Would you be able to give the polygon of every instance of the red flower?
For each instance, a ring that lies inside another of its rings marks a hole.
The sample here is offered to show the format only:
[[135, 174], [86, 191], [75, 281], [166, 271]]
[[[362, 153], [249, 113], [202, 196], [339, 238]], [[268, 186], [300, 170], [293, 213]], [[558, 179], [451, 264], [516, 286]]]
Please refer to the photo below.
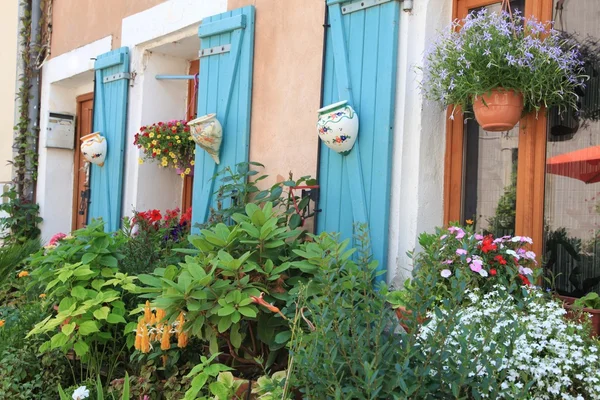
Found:
[[174, 126], [171, 128], [172, 132], [176, 132], [177, 130], [178, 129]]
[[171, 143], [170, 141], [168, 144], [169, 147], [172, 147], [173, 145], [172, 141]]
[[504, 265], [508, 264], [507, 263], [507, 261], [501, 256], [503, 255], [498, 255], [494, 257], [494, 261], [495, 259], [499, 264]]
[[192, 215], [192, 209], [190, 206], [184, 214], [182, 214], [179, 224], [182, 225], [187, 222], [191, 221]]
[[161, 126], [164, 124], [162, 122], [157, 122], [159, 123], [156, 125]]
[[491, 235], [488, 235], [488, 236], [484, 238], [480, 247], [480, 248], [484, 253], [488, 253], [488, 252], [497, 250], [497, 245], [493, 243], [493, 239]]
[[528, 286], [531, 285], [530, 281], [528, 279], [525, 275], [521, 274], [520, 274], [517, 276], [521, 279], [522, 283]]
[[489, 272], [491, 276], [496, 276], [497, 274], [497, 270], [493, 268], [489, 270]]
[[162, 218], [160, 211], [155, 209], [156, 210], [153, 210], [149, 211], [149, 220], [153, 222], [160, 221]]
[[140, 129], [140, 131], [145, 131], [146, 127], [147, 126], [142, 126]]
[[176, 219], [179, 214], [180, 210], [178, 207], [172, 210], [166, 210], [164, 218], [165, 221], [168, 222], [174, 219]]
[[168, 153], [168, 149], [163, 149], [163, 153]]

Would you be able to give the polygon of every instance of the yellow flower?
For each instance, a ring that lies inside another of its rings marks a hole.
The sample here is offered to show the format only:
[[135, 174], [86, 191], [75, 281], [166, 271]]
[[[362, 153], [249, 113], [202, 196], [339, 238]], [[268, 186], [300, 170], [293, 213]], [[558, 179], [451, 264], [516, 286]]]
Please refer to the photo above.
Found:
[[161, 164], [164, 168], [165, 167], [168, 165], [168, 161], [164, 160], [161, 162]]
[[177, 140], [177, 143], [180, 144], [181, 142], [181, 140]]
[[180, 174], [181, 178], [184, 178], [186, 176], [184, 175], [186, 174], [182, 173]]
[[163, 156], [161, 161], [166, 162], [164, 161], [168, 161], [168, 158], [164, 156]]
[[162, 135], [158, 134], [157, 137], [157, 139], [160, 139]]
[[166, 138], [169, 139], [171, 139], [171, 136], [168, 135]]
[[192, 141], [194, 139], [192, 138], [194, 137], [190, 136], [189, 135], [188, 140]]
[[1, 319], [3, 320], [0, 320], [0, 328], [4, 326], [5, 324], [5, 320]]
[[27, 271], [21, 271], [18, 275], [19, 278], [25, 277], [29, 276], [29, 272]]
[[178, 159], [176, 158], [174, 158], [173, 161], [176, 165], [178, 161]]
[[157, 143], [157, 140], [153, 140], [152, 143], [153, 145], [157, 145], [158, 141]]
[[169, 155], [171, 158], [176, 158], [176, 155], [172, 152], [170, 152]]
[[181, 123], [179, 122], [178, 121], [176, 125], [178, 126], [181, 126]]
[[175, 139], [179, 139], [179, 136], [177, 135], [174, 136]]
[[149, 137], [152, 138], [156, 135], [152, 132], [150, 134], [149, 132]]
[[48, 296], [44, 293], [43, 293], [39, 295], [39, 296], [40, 299], [44, 299]]
[[183, 172], [187, 175], [189, 175], [191, 171], [191, 169], [190, 168], [186, 168], [185, 172]]
[[190, 163], [190, 165], [194, 166], [195, 165], [195, 161], [193, 159]]
[[465, 221], [467, 225], [471, 225], [475, 222], [471, 219], [468, 219]]
[[143, 164], [144, 162], [144, 160], [140, 157], [139, 159], [138, 157], [138, 162], [139, 164]]

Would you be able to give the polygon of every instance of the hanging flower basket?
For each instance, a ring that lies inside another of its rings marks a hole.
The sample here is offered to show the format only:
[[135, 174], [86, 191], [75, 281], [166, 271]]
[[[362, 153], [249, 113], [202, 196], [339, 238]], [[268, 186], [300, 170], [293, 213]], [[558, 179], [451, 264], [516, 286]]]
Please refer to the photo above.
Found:
[[143, 158], [140, 158], [140, 164], [145, 160], [158, 162], [161, 168], [175, 168], [178, 174], [183, 176], [192, 174], [194, 167], [195, 144], [190, 133], [190, 129], [183, 120], [175, 120], [166, 122], [160, 122], [150, 125], [141, 127], [140, 132], [135, 135], [134, 144], [143, 151]]
[[568, 109], [577, 109], [577, 95], [587, 78], [577, 45], [572, 42], [565, 42], [560, 33], [552, 28], [551, 24], [542, 23], [533, 18], [525, 18], [518, 12], [511, 12], [508, 1], [503, 1], [503, 11], [498, 14], [485, 9], [470, 13], [465, 19], [455, 21], [446, 32], [440, 34], [426, 54], [423, 67], [422, 88], [426, 97], [450, 107], [452, 119], [458, 107], [467, 112], [472, 104], [477, 120], [486, 131], [505, 131], [511, 129], [525, 112], [537, 111], [555, 106], [561, 111]]
[[473, 103], [473, 108], [476, 119], [479, 124], [484, 130], [494, 132], [511, 130], [517, 124], [522, 114], [524, 106], [522, 94], [513, 90], [505, 90], [502, 88], [497, 88], [483, 95], [475, 96]]

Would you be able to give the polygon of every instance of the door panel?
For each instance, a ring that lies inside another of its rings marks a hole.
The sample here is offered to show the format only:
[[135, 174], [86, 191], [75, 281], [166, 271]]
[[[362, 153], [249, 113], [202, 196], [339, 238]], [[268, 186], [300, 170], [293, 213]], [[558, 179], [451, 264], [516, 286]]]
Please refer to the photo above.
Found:
[[77, 125], [75, 141], [74, 162], [74, 182], [73, 205], [73, 217], [72, 230], [76, 230], [82, 228], [86, 225], [87, 218], [88, 200], [87, 198], [89, 186], [89, 165], [81, 155], [80, 144], [80, 138], [91, 133], [92, 133], [93, 109], [93, 92], [79, 97], [78, 96], [77, 121]]

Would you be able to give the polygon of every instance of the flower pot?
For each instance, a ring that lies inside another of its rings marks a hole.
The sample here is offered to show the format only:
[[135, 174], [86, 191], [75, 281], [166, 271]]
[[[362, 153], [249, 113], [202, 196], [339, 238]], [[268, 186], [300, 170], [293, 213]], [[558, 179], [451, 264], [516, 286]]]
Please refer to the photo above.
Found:
[[351, 106], [347, 104], [347, 101], [341, 101], [318, 110], [318, 117], [317, 128], [320, 139], [324, 142], [326, 146], [342, 155], [346, 155], [349, 153], [357, 139], [359, 128], [359, 122], [357, 114]]
[[524, 108], [523, 95], [513, 90], [506, 90], [499, 88], [480, 96], [475, 96], [473, 104], [473, 108], [477, 122], [484, 130], [494, 132], [507, 131], [513, 128], [519, 122]]
[[[591, 323], [593, 336], [600, 336], [600, 309], [583, 308], [581, 311], [583, 312], [583, 317], [589, 314]], [[567, 318], [575, 320], [580, 320], [582, 316], [578, 316], [574, 311], [573, 303], [578, 299], [573, 297], [563, 296], [559, 295], [558, 297], [563, 303], [564, 308], [567, 310]]]
[[97, 165], [103, 167], [107, 152], [107, 143], [106, 138], [102, 136], [99, 132], [95, 132], [84, 136], [80, 139], [82, 143], [80, 147], [83, 157], [89, 162]]
[[186, 124], [190, 126], [190, 132], [196, 144], [208, 153], [212, 157], [216, 164], [220, 164], [219, 153], [222, 141], [222, 127], [220, 123], [216, 118], [216, 114], [210, 114], [194, 119]]
[[[407, 324], [410, 319], [411, 319], [412, 315], [412, 311], [407, 309], [403, 306], [398, 306], [395, 310], [396, 315], [402, 327], [406, 332], [410, 334], [411, 330]], [[418, 324], [422, 324], [428, 320], [424, 317], [418, 316], [417, 321]]]

